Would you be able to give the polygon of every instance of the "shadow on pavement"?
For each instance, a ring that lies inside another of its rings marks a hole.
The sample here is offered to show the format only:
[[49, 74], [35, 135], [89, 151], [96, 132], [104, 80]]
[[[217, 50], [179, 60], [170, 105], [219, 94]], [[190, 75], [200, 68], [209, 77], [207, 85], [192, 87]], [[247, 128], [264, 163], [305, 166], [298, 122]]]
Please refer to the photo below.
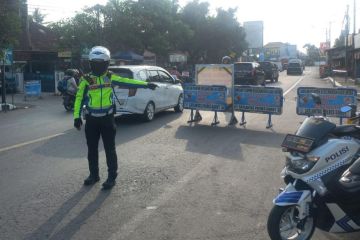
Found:
[[[157, 114], [154, 120], [150, 122], [143, 122], [139, 116], [125, 116], [116, 119], [117, 129], [116, 139], [115, 140], [116, 146], [146, 135], [163, 127], [165, 127], [171, 122], [182, 116], [181, 114], [177, 114], [171, 111], [165, 111]], [[82, 158], [87, 156], [87, 151], [86, 140], [84, 130], [84, 124], [80, 133], [77, 129], [68, 130], [65, 134], [53, 138], [47, 141], [42, 145], [35, 149], [34, 148], [34, 153], [46, 156], [69, 159]], [[100, 139], [99, 146], [99, 152], [104, 150], [102, 141]]]
[[233, 160], [243, 161], [243, 154], [241, 148], [241, 144], [245, 144], [275, 148], [279, 148], [285, 135], [274, 132], [264, 131], [259, 131], [237, 128], [227, 128], [215, 127], [204, 125], [196, 125], [194, 126], [180, 126], [177, 131], [175, 137], [178, 139], [183, 139], [188, 140], [186, 148], [187, 151], [197, 153], [208, 154]]
[[[31, 234], [25, 238], [26, 240], [49, 239], [53, 232], [56, 228], [61, 222], [69, 213], [81, 200], [86, 194], [90, 191], [91, 187], [83, 187], [69, 199], [65, 202], [60, 207], [50, 218]], [[71, 221], [70, 224], [75, 225], [71, 227], [79, 228], [80, 225], [95, 212], [98, 207], [102, 204], [104, 196], [106, 197], [109, 195], [103, 195], [99, 194], [98, 197], [83, 210], [76, 219], [82, 216], [87, 217], [84, 219], [80, 219], [76, 222]], [[70, 239], [66, 237], [62, 239]], [[91, 205], [91, 208], [88, 207]]]
[[94, 200], [87, 205], [80, 213], [65, 226], [50, 238], [50, 240], [56, 240], [71, 239], [86, 221], [88, 219], [98, 210], [110, 194], [111, 191], [100, 191]]

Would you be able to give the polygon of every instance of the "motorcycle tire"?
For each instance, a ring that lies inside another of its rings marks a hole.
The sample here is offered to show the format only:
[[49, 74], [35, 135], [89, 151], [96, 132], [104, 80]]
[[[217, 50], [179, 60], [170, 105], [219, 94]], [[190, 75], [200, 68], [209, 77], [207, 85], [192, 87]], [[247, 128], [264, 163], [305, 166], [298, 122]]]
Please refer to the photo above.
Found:
[[293, 205], [289, 206], [274, 206], [269, 215], [267, 225], [268, 234], [269, 234], [271, 240], [284, 240], [288, 239], [299, 240], [310, 240], [314, 232], [315, 228], [315, 217], [313, 216], [305, 219], [303, 225], [304, 231], [303, 235], [293, 236], [285, 238], [281, 236], [280, 229], [280, 224], [282, 219], [283, 221], [284, 216], [289, 210], [296, 209], [296, 205]]

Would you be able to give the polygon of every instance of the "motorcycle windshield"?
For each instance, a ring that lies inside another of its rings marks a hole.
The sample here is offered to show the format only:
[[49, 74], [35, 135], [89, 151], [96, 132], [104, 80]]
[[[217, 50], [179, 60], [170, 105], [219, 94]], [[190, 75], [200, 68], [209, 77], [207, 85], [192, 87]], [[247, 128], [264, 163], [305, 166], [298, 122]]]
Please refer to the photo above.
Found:
[[335, 124], [320, 118], [306, 118], [299, 128], [296, 133], [296, 135], [314, 139], [314, 146], [319, 144], [319, 142], [325, 138], [336, 126]]

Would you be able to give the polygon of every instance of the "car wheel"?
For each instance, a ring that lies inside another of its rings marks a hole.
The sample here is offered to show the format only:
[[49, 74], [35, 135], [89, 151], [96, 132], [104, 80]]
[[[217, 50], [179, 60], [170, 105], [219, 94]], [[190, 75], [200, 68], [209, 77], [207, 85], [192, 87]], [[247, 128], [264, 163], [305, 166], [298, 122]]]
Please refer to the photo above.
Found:
[[184, 108], [183, 105], [183, 101], [184, 99], [182, 94], [181, 93], [178, 99], [178, 103], [177, 106], [174, 107], [174, 111], [180, 113], [181, 111], [182, 113]]
[[144, 120], [148, 122], [153, 120], [155, 113], [155, 107], [153, 103], [151, 102], [149, 102], [146, 107], [144, 111], [144, 112], [143, 116]]

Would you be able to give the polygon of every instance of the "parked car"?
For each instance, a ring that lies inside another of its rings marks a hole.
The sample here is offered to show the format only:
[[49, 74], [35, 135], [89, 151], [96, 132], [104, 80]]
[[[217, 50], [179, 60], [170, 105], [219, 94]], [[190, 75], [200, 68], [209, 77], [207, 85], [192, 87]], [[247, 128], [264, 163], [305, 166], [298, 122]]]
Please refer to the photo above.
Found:
[[287, 75], [293, 74], [297, 74], [302, 75], [303, 73], [303, 67], [301, 63], [297, 62], [291, 62], [288, 64], [287, 71]]
[[143, 66], [139, 65], [135, 66], [130, 66], [127, 65], [123, 66], [110, 66], [109, 70], [118, 75], [124, 77], [149, 82], [153, 82], [159, 86], [154, 90], [141, 88], [133, 89], [129, 89], [114, 87], [116, 107], [116, 116], [131, 114], [140, 114], [147, 121], [153, 120], [155, 113], [169, 109], [174, 108], [175, 112], [183, 112], [183, 89], [179, 80], [175, 80], [165, 69], [154, 66]]
[[259, 63], [261, 67], [264, 71], [265, 75], [265, 80], [271, 80], [271, 82], [275, 82], [274, 81], [278, 82], [279, 76], [279, 70], [277, 66], [277, 65], [272, 62], [266, 61], [262, 61], [264, 62], [259, 62]]
[[234, 63], [234, 75], [235, 79], [234, 80], [235, 85], [265, 85], [265, 74], [263, 69], [261, 68], [259, 63], [253, 62], [238, 62]]

